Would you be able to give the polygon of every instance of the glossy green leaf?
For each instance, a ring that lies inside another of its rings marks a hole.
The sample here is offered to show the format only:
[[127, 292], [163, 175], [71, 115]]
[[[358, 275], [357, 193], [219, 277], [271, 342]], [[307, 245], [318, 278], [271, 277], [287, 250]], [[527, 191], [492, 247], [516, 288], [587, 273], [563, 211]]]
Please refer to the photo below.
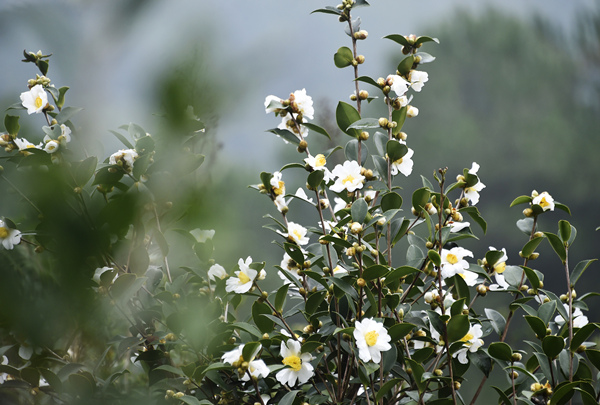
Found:
[[405, 76], [409, 73], [413, 66], [415, 59], [413, 55], [410, 55], [406, 57], [398, 64], [397, 70], [401, 76]]
[[383, 157], [375, 155], [372, 155], [372, 159], [376, 170], [382, 180], [382, 181], [387, 182], [388, 174], [388, 166], [387, 162]]
[[447, 325], [447, 330], [448, 342], [451, 343], [461, 340], [469, 332], [470, 326], [468, 315], [456, 315], [458, 316], [451, 317]]
[[384, 37], [385, 39], [389, 39], [401, 45], [406, 46], [411, 46], [405, 36], [397, 34], [392, 34]]
[[516, 198], [511, 202], [510, 207], [514, 207], [513, 206], [525, 203], [531, 203], [532, 199], [532, 197], [523, 195]]
[[546, 335], [546, 326], [542, 320], [538, 317], [529, 315], [526, 315], [525, 318], [527, 322], [531, 328], [538, 338], [539, 339], [543, 339]]
[[19, 120], [20, 116], [12, 116], [7, 114], [5, 117], [4, 121], [4, 125], [6, 130], [8, 134], [12, 135], [12, 137], [16, 137], [20, 129]]
[[571, 284], [574, 287], [577, 282], [583, 273], [589, 266], [592, 263], [598, 259], [592, 259], [590, 260], [584, 260], [578, 263], [575, 267], [571, 274], [570, 278]]
[[380, 87], [375, 80], [370, 77], [366, 76], [361, 76], [354, 80], [370, 84], [378, 88], [380, 88]]
[[567, 255], [564, 243], [561, 240], [558, 236], [552, 233], [548, 232], [544, 232], [545, 235], [553, 249], [564, 264], [566, 261], [566, 257]]
[[358, 299], [358, 294], [354, 287], [346, 281], [342, 279], [333, 277], [330, 277], [329, 280], [330, 281], [337, 287], [353, 299]]
[[289, 392], [280, 400], [278, 405], [293, 405], [295, 399], [299, 391], [300, 390], [294, 390]]
[[564, 220], [560, 220], [558, 224], [559, 224], [559, 231], [560, 239], [564, 242], [562, 243], [566, 243], [570, 240], [571, 236], [571, 232], [572, 226], [568, 221]]
[[242, 356], [244, 360], [249, 362], [253, 360], [253, 359], [258, 353], [261, 350], [262, 346], [260, 342], [250, 342], [245, 344], [242, 350]]
[[352, 50], [347, 47], [340, 47], [334, 55], [334, 60], [335, 66], [339, 68], [343, 68], [351, 65], [353, 60], [353, 55]]
[[487, 224], [486, 222], [480, 214], [480, 213], [477, 207], [473, 206], [468, 206], [470, 207], [465, 207], [460, 209], [459, 212], [464, 213], [462, 212], [466, 212], [482, 229], [484, 233], [484, 235], [487, 231]]
[[254, 322], [258, 328], [262, 333], [269, 333], [273, 330], [274, 322], [262, 315], [268, 315], [272, 314], [272, 310], [270, 308], [267, 304], [263, 302], [255, 301], [252, 305], [252, 318]]
[[396, 126], [392, 128], [392, 135], [396, 135], [400, 133], [407, 117], [407, 112], [408, 108], [409, 107], [405, 106], [398, 110], [394, 110], [392, 113], [392, 119], [396, 124]]
[[359, 198], [352, 204], [351, 209], [351, 216], [353, 221], [362, 224], [364, 221], [368, 212], [368, 205], [364, 198]]
[[282, 312], [283, 309], [287, 298], [288, 292], [289, 284], [284, 284], [283, 286], [278, 289], [275, 300], [275, 307], [278, 312]]
[[376, 264], [366, 268], [363, 273], [362, 278], [367, 281], [386, 276], [389, 272], [390, 272], [389, 267], [383, 265], [377, 264]]
[[[357, 161], [358, 159], [359, 142], [355, 138], [346, 144], [344, 150], [345, 155], [348, 160], [353, 160]], [[361, 164], [362, 166], [365, 163], [368, 155], [368, 150], [367, 146], [364, 142], [360, 144]]]
[[426, 188], [421, 188], [414, 191], [412, 198], [412, 206], [417, 213], [421, 212], [429, 200], [431, 192]]
[[73, 177], [76, 185], [82, 187], [86, 185], [93, 175], [96, 169], [97, 165], [97, 159], [95, 156], [91, 156], [86, 159], [80, 162], [72, 163], [72, 169]]
[[300, 138], [292, 132], [286, 129], [273, 128], [266, 131], [266, 132], [270, 132], [297, 146], [300, 142]]
[[552, 405], [563, 405], [567, 403], [571, 399], [575, 392], [575, 388], [581, 383], [579, 382], [570, 382], [559, 386], [554, 392], [552, 396]]
[[525, 272], [526, 276], [530, 283], [532, 288], [536, 289], [539, 288], [540, 283], [539, 278], [537, 274], [534, 270], [529, 268], [525, 266], [521, 266]]
[[336, 109], [336, 121], [340, 130], [348, 135], [356, 138], [360, 135], [360, 131], [356, 129], [348, 129], [350, 125], [357, 121], [361, 118], [356, 108], [349, 104], [344, 102], [340, 101]]
[[506, 321], [502, 314], [495, 310], [490, 308], [485, 308], [485, 313], [487, 318], [489, 319], [493, 329], [498, 335], [500, 337], [502, 336], [506, 325]]
[[600, 350], [594, 349], [587, 349], [585, 352], [587, 357], [592, 364], [596, 367], [596, 369], [600, 370]]
[[525, 218], [517, 221], [516, 225], [517, 225], [518, 229], [526, 235], [529, 236], [532, 234], [532, 230], [534, 222], [534, 218]]
[[134, 147], [123, 135], [118, 132], [112, 130], [108, 131], [110, 132], [122, 142], [124, 146], [125, 146], [130, 149], [134, 149]]
[[332, 139], [331, 138], [327, 131], [323, 128], [319, 126], [312, 123], [304, 122], [302, 125], [312, 131], [320, 134], [325, 136], [330, 139]]
[[384, 384], [381, 387], [377, 392], [376, 398], [376, 402], [379, 402], [390, 390], [396, 386], [399, 386], [404, 380], [400, 378], [393, 378], [388, 381]]
[[504, 405], [513, 405], [513, 404], [510, 399], [500, 388], [494, 386], [490, 387], [492, 388], [498, 393], [503, 404]]
[[395, 192], [390, 192], [382, 196], [381, 202], [381, 208], [383, 212], [394, 209], [400, 209], [402, 205], [402, 197]]
[[394, 162], [400, 159], [408, 153], [408, 147], [404, 144], [402, 144], [396, 140], [392, 139], [387, 142], [386, 147], [386, 151], [390, 160], [390, 161]]
[[556, 310], [557, 305], [556, 301], [552, 300], [548, 302], [541, 305], [538, 310], [538, 317], [547, 325], [552, 318]]
[[439, 39], [433, 37], [425, 36], [420, 36], [416, 39], [415, 44], [416, 46], [428, 42], [434, 42], [438, 44], [439, 44]]
[[322, 303], [324, 302], [325, 298], [326, 291], [318, 291], [316, 292], [311, 294], [308, 298], [305, 307], [306, 314], [307, 313], [311, 315], [314, 314]]
[[596, 329], [598, 329], [598, 325], [594, 323], [588, 323], [577, 331], [574, 335], [572, 340], [570, 344], [570, 350], [574, 352], [587, 340]]
[[402, 266], [400, 267], [395, 269], [389, 272], [386, 276], [385, 284], [387, 285], [388, 284], [401, 278], [411, 274], [420, 272], [420, 270], [416, 268], [408, 266]]
[[57, 120], [58, 124], [64, 124], [68, 121], [75, 115], [84, 109], [80, 108], [70, 107], [65, 107], [56, 115], [55, 119]]
[[427, 254], [428, 258], [436, 265], [434, 266], [440, 267], [441, 265], [441, 258], [438, 252], [434, 250], [429, 250]]
[[336, 7], [328, 6], [324, 7], [326, 8], [317, 9], [311, 12], [311, 14], [316, 13], [321, 13], [330, 14], [339, 15], [343, 12], [340, 10], [339, 11]]
[[309, 174], [307, 180], [308, 185], [313, 189], [316, 191], [321, 184], [324, 178], [324, 171], [322, 170], [315, 170]]
[[348, 128], [360, 130], [362, 131], [368, 129], [380, 128], [379, 122], [379, 120], [375, 118], [364, 118], [358, 120], [351, 124]]
[[551, 359], [555, 359], [560, 353], [563, 349], [565, 345], [564, 339], [558, 336], [552, 335], [548, 335], [543, 338], [542, 343], [542, 347], [545, 354]]
[[509, 362], [512, 361], [512, 357], [513, 351], [511, 347], [507, 343], [501, 342], [492, 342], [488, 348], [488, 354], [492, 357], [496, 359]]

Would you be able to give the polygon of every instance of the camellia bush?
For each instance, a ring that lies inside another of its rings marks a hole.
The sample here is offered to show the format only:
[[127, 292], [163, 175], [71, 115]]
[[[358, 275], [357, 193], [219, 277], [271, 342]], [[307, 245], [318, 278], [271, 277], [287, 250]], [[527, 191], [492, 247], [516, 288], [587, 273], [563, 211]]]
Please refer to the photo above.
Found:
[[[269, 131], [299, 152], [299, 158], [273, 173], [263, 172], [254, 189], [264, 195], [268, 221], [282, 255], [281, 264], [267, 267], [257, 251], [228, 269], [212, 260], [214, 231], [193, 227], [186, 209], [193, 201], [174, 192], [175, 186], [198, 191], [204, 126], [189, 110], [189, 132], [178, 138], [150, 134], [134, 123], [112, 131], [124, 146], [106, 157], [91, 155], [77, 138], [82, 131], [73, 121], [79, 109], [65, 105], [68, 87], [54, 87], [48, 75], [49, 55], [24, 51], [25, 61], [40, 70], [4, 118], [2, 187], [12, 201], [13, 218], [2, 217], [0, 228], [4, 277], [13, 277], [1, 293], [10, 298], [24, 291], [35, 294], [36, 312], [4, 307], [1, 320], [0, 395], [3, 403], [80, 404], [110, 403], [227, 404], [532, 404], [599, 403], [600, 352], [591, 339], [599, 325], [588, 320], [585, 299], [597, 293], [576, 294], [575, 285], [594, 259], [573, 263], [569, 255], [577, 230], [563, 219], [552, 230], [539, 229], [538, 218], [569, 209], [544, 191], [516, 197], [511, 205], [524, 210], [514, 233], [524, 241], [520, 253], [490, 246], [481, 258], [460, 244], [488, 227], [476, 206], [486, 187], [478, 176], [479, 164], [470, 161], [461, 173], [442, 167], [410, 194], [402, 188], [403, 180], [412, 174], [413, 159], [426, 153], [410, 149], [410, 139], [402, 129], [406, 119], [418, 120], [418, 93], [427, 89], [428, 74], [423, 67], [436, 59], [422, 48], [434, 51], [439, 39], [426, 36], [391, 34], [384, 38], [397, 44], [403, 56], [396, 67], [376, 78], [358, 74], [365, 60], [357, 48], [368, 36], [354, 10], [369, 5], [365, 0], [345, 0], [341, 5], [314, 10], [334, 16], [344, 27], [350, 42], [334, 53], [334, 65], [348, 71], [353, 92], [349, 102], [338, 102], [334, 119], [348, 141], [326, 151], [307, 140], [330, 135], [316, 123], [313, 101], [304, 88], [282, 97], [269, 95], [263, 105], [279, 125]], [[564, 290], [555, 293], [544, 289], [544, 272], [534, 268], [537, 246], [547, 242], [556, 254], [555, 264], [564, 274]], [[515, 318], [524, 318], [528, 337], [519, 348], [508, 344]], [[383, 103], [389, 113], [384, 117], [364, 117], [364, 103]], [[286, 191], [286, 178], [295, 174], [307, 183], [293, 194]], [[63, 316], [75, 306], [85, 309], [83, 316]], [[313, 214], [293, 208], [301, 204], [312, 207]], [[479, 395], [489, 385], [496, 397]], [[21, 120], [27, 120], [27, 132], [20, 128]], [[53, 318], [47, 306], [62, 314]]]

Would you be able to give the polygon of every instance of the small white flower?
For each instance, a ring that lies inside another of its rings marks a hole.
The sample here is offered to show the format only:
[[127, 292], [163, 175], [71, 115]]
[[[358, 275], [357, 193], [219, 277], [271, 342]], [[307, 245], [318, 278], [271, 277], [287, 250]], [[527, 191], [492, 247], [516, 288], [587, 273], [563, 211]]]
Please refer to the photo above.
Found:
[[282, 173], [278, 171], [277, 171], [273, 173], [273, 177], [270, 179], [270, 183], [273, 193], [277, 196], [281, 196], [285, 195], [285, 182], [282, 181]]
[[395, 176], [399, 172], [407, 176], [411, 174], [413, 167], [413, 163], [412, 158], [414, 151], [410, 148], [408, 148], [408, 152], [401, 158], [393, 162], [391, 166], [391, 174]]
[[309, 243], [309, 239], [306, 235], [308, 230], [301, 225], [293, 222], [288, 222], [288, 233], [283, 233], [278, 231], [281, 235], [291, 240], [299, 245], [305, 245]]
[[44, 148], [45, 151], [50, 154], [57, 152], [59, 148], [59, 144], [57, 141], [51, 140], [48, 142], [47, 142]]
[[19, 230], [10, 228], [6, 225], [4, 221], [0, 220], [0, 242], [5, 249], [10, 250], [16, 245], [20, 243], [21, 239], [21, 233]]
[[339, 265], [338, 265], [332, 269], [332, 274], [337, 277], [341, 277], [348, 274], [348, 270], [345, 268]]
[[268, 107], [274, 102], [281, 103], [283, 100], [280, 98], [273, 95], [268, 95], [265, 99], [264, 105], [266, 113], [270, 113], [274, 112], [278, 109], [281, 107]]
[[407, 110], [407, 116], [408, 118], [412, 118], [418, 116], [419, 112], [418, 108], [411, 105], [408, 105]]
[[296, 90], [290, 98], [292, 102], [293, 109], [296, 110], [297, 105], [297, 110], [301, 113], [303, 117], [312, 120], [314, 117], [314, 111], [312, 97], [308, 96], [305, 89], [300, 90]]
[[223, 279], [228, 276], [225, 270], [222, 266], [218, 264], [214, 264], [209, 268], [208, 272], [208, 276], [211, 281], [215, 281], [217, 279], [215, 278]]
[[[502, 248], [503, 256], [493, 265], [493, 273], [492, 273], [495, 277], [496, 283], [490, 285], [489, 287], [491, 291], [503, 291], [507, 290], [510, 286], [505, 280], [504, 276], [502, 274], [506, 268], [506, 262], [508, 259], [505, 248]], [[489, 250], [492, 251], [499, 251], [495, 248], [490, 245]]]
[[534, 205], [538, 205], [545, 211], [549, 210], [554, 212], [555, 204], [553, 197], [550, 194], [545, 191], [544, 191], [533, 198], [532, 203]]
[[329, 188], [333, 191], [338, 193], [347, 190], [348, 192], [352, 192], [363, 187], [363, 181], [365, 178], [361, 173], [361, 166], [355, 161], [345, 161], [343, 165], [338, 165], [333, 169], [332, 173], [336, 178], [335, 183]]
[[370, 318], [355, 322], [355, 329], [353, 333], [359, 352], [359, 356], [362, 361], [365, 362], [373, 361], [375, 363], [379, 363], [381, 359], [381, 352], [392, 349], [390, 344], [391, 338], [382, 323]]
[[449, 220], [448, 225], [450, 225], [451, 229], [450, 231], [453, 233], [456, 233], [470, 226], [470, 223], [468, 222], [458, 222], [450, 221]]
[[428, 73], [423, 71], [411, 70], [409, 74], [409, 80], [411, 83], [411, 88], [416, 91], [420, 92], [424, 84], [424, 83], [428, 81]]
[[456, 273], [464, 279], [465, 283], [469, 286], [473, 286], [477, 284], [477, 282], [478, 274], [474, 272], [467, 270], [463, 270], [459, 272]]
[[21, 93], [20, 97], [22, 104], [27, 110], [28, 114], [39, 113], [46, 107], [48, 103], [48, 99], [47, 94], [44, 89], [42, 85], [38, 84], [31, 88], [30, 91]]
[[297, 341], [290, 338], [287, 342], [283, 341], [281, 343], [280, 354], [283, 358], [282, 363], [288, 367], [281, 370], [276, 374], [276, 379], [282, 384], [286, 384], [291, 387], [297, 384], [305, 384], [313, 375], [313, 366], [309, 363], [313, 358], [310, 353], [301, 353], [301, 344]]
[[495, 274], [495, 277], [496, 283], [490, 285], [489, 288], [492, 291], [503, 291], [507, 290], [510, 286], [505, 280], [504, 276], [500, 274]]
[[386, 82], [390, 86], [391, 90], [395, 92], [397, 96], [402, 97], [407, 91], [410, 83], [402, 77], [398, 75], [389, 75], [386, 80]]
[[[587, 316], [585, 316], [580, 308], [574, 307], [573, 310], [573, 328], [581, 328], [589, 323]], [[560, 326], [564, 325], [565, 319], [560, 314], [555, 317], [555, 322]], [[569, 308], [568, 304], [563, 304], [568, 314]]]
[[210, 240], [214, 237], [215, 233], [215, 230], [202, 230], [198, 228], [195, 229], [190, 231], [190, 234], [195, 238], [198, 243], [204, 243], [208, 240]]
[[452, 355], [455, 359], [457, 357], [459, 362], [463, 364], [467, 364], [467, 351], [476, 352], [478, 348], [482, 346], [484, 342], [481, 338], [483, 334], [482, 328], [480, 324], [470, 325], [470, 330], [461, 340], [465, 346], [457, 351]]
[[335, 197], [334, 200], [335, 204], [333, 208], [333, 212], [336, 213], [340, 210], [346, 208], [347, 206], [347, 202], [341, 198], [339, 197]]
[[[472, 205], [476, 205], [479, 200], [479, 193], [482, 189], [486, 187], [480, 180], [475, 185], [465, 188], [465, 197], [471, 201]], [[476, 175], [476, 174], [480, 167], [477, 163], [473, 162], [472, 166], [468, 173]]]
[[308, 165], [314, 170], [320, 170], [324, 172], [324, 179], [326, 183], [333, 179], [332, 173], [327, 169], [326, 164], [326, 157], [322, 154], [318, 154], [315, 156], [310, 155], [303, 161]]
[[453, 276], [456, 274], [461, 273], [469, 268], [469, 263], [463, 257], [473, 257], [473, 253], [470, 251], [460, 247], [456, 247], [449, 250], [445, 249], [442, 249], [441, 256], [441, 265], [442, 277], [445, 279]]
[[70, 127], [66, 126], [65, 124], [61, 124], [60, 126], [61, 130], [61, 135], [59, 138], [60, 141], [60, 137], [64, 137], [64, 139], [67, 143], [71, 141], [71, 131]]
[[239, 258], [238, 265], [240, 270], [235, 272], [237, 277], [231, 277], [227, 279], [226, 284], [226, 292], [234, 292], [240, 294], [248, 292], [251, 289], [255, 279], [259, 273], [257, 271], [249, 267], [252, 262], [252, 258], [249, 255], [245, 261]]
[[[266, 365], [263, 360], [255, 360], [255, 356], [257, 355], [260, 350], [262, 346], [259, 345], [255, 351], [251, 356], [250, 360], [248, 363], [248, 372], [251, 374], [245, 373], [241, 379], [243, 381], [249, 381], [251, 376], [257, 378], [263, 377], [263, 378], [267, 377], [270, 371]], [[222, 358], [221, 358], [223, 362], [231, 364], [244, 361], [242, 354], [243, 353], [244, 343], [237, 348], [223, 354]]]
[[118, 165], [122, 167], [126, 172], [130, 172], [133, 168], [134, 161], [138, 158], [138, 153], [133, 149], [123, 149], [112, 154], [109, 159], [109, 164], [114, 165]]
[[20, 152], [21, 151], [25, 156], [29, 155], [28, 149], [41, 149], [42, 144], [36, 145], [35, 145], [24, 138], [15, 138], [13, 141], [17, 146]]

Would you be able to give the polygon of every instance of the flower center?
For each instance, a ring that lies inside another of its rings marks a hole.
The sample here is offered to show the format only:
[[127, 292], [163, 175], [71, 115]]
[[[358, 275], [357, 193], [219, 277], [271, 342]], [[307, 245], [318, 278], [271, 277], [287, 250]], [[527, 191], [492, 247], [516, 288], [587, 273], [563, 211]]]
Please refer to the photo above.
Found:
[[8, 229], [5, 227], [0, 227], [0, 239], [4, 239], [8, 237]]
[[472, 333], [468, 333], [460, 340], [463, 342], [468, 342], [474, 338], [474, 335], [470, 334]]
[[543, 208], [545, 208], [550, 206], [550, 204], [546, 199], [545, 197], [542, 197], [541, 201], [540, 199], [539, 205]]
[[496, 264], [494, 267], [494, 269], [497, 274], [501, 274], [505, 271], [506, 267], [506, 263], [504, 262], [503, 262]]
[[246, 284], [246, 283], [250, 282], [250, 278], [242, 271], [240, 271], [238, 275], [238, 277], [240, 281], [242, 284]]
[[278, 183], [278, 187], [274, 188], [273, 189], [274, 194], [277, 195], [281, 195], [284, 193], [285, 189], [285, 184], [283, 181], [279, 181]]
[[447, 262], [451, 264], [455, 264], [458, 263], [459, 260], [457, 256], [451, 253], [448, 253], [446, 257]]
[[41, 97], [39, 95], [37, 98], [36, 96], [35, 103], [35, 107], [37, 108], [41, 108], [43, 103], [43, 101]]
[[299, 230], [295, 230], [292, 232], [295, 237], [296, 240], [299, 241], [301, 240], [303, 236]]
[[399, 158], [399, 159], [393, 162], [396, 165], [401, 165], [403, 161], [403, 158]]
[[365, 340], [368, 346], [374, 346], [377, 342], [378, 336], [380, 335], [376, 332], [374, 331], [370, 331], [365, 334]]
[[297, 372], [301, 370], [302, 361], [301, 360], [298, 356], [292, 355], [291, 356], [285, 357], [282, 362], [283, 364], [288, 366], [292, 368], [293, 370]]
[[315, 167], [321, 167], [325, 166], [326, 162], [326, 159], [324, 155], [322, 154], [318, 154], [315, 158]]
[[351, 174], [349, 175], [342, 180], [343, 185], [344, 184], [348, 183], [352, 183], [355, 179]]

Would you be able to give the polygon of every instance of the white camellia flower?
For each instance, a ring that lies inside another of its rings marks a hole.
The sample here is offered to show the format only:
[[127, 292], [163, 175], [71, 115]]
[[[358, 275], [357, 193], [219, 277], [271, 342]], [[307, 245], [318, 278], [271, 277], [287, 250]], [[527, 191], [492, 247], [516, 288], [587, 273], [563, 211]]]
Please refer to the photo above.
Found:
[[[480, 180], [475, 185], [465, 188], [465, 197], [471, 201], [472, 205], [476, 205], [479, 200], [479, 193], [482, 189], [486, 187]], [[480, 167], [477, 163], [473, 162], [472, 166], [468, 173], [476, 175]]]
[[[491, 291], [503, 291], [509, 289], [509, 284], [505, 280], [504, 276], [502, 274], [506, 268], [506, 262], [508, 258], [505, 247], [501, 251], [503, 252], [503, 256], [494, 264], [493, 269], [494, 270], [492, 274], [495, 276], [496, 283], [490, 285], [489, 287]], [[490, 246], [489, 249], [491, 251], [498, 251], [495, 248]]]
[[297, 105], [297, 110], [301, 113], [304, 118], [310, 119], [314, 119], [314, 110], [312, 98], [308, 96], [305, 89], [300, 90], [296, 90], [290, 97], [290, 101], [292, 102], [292, 107], [295, 111]]
[[355, 329], [353, 333], [359, 352], [359, 356], [362, 361], [365, 362], [373, 361], [375, 363], [379, 363], [381, 359], [381, 352], [392, 349], [390, 344], [391, 338], [382, 323], [370, 318], [355, 322]]
[[264, 105], [266, 113], [270, 113], [274, 112], [279, 108], [275, 107], [270, 107], [270, 105], [274, 102], [280, 103], [284, 100], [278, 97], [273, 95], [268, 95], [265, 99]]
[[[581, 309], [574, 307], [573, 310], [573, 328], [580, 328], [588, 324], [589, 322], [588, 318], [583, 313]], [[566, 322], [562, 315], [558, 314], [555, 318], [556, 325], [562, 326]], [[568, 304], [563, 304], [568, 314], [569, 308]]]
[[411, 159], [414, 153], [414, 151], [410, 148], [408, 148], [408, 152], [401, 158], [393, 162], [391, 166], [391, 174], [394, 175], [398, 174], [399, 172], [408, 177], [411, 173], [413, 168], [413, 160]]
[[475, 324], [470, 326], [470, 331], [459, 341], [463, 342], [464, 347], [453, 353], [452, 357], [457, 358], [461, 364], [467, 364], [468, 361], [467, 356], [467, 352], [475, 352], [482, 346], [484, 342], [481, 338], [483, 334], [482, 328], [480, 324]]
[[25, 155], [29, 155], [30, 154], [26, 151], [29, 149], [41, 149], [42, 144], [36, 145], [35, 145], [24, 138], [15, 138], [13, 141], [21, 152]]
[[28, 114], [38, 113], [42, 111], [46, 107], [48, 103], [48, 99], [47, 94], [44, 89], [42, 85], [38, 84], [30, 88], [30, 91], [21, 93], [20, 97], [22, 104], [27, 110]]
[[407, 110], [407, 116], [408, 118], [412, 118], [418, 116], [419, 112], [418, 108], [411, 105], [408, 105]]
[[310, 353], [301, 353], [301, 346], [300, 342], [289, 338], [287, 342], [283, 341], [281, 343], [280, 353], [283, 358], [282, 363], [288, 367], [281, 370], [276, 374], [276, 379], [282, 384], [286, 384], [291, 387], [297, 384], [305, 384], [313, 375], [313, 366], [309, 363], [313, 358]]
[[238, 264], [240, 270], [235, 272], [237, 277], [231, 277], [227, 279], [226, 284], [226, 292], [234, 292], [240, 294], [248, 292], [251, 288], [258, 274], [256, 270], [252, 269], [249, 267], [252, 262], [252, 258], [249, 255], [246, 260], [239, 259]]
[[214, 264], [209, 268], [208, 272], [208, 276], [211, 281], [215, 281], [217, 279], [215, 278], [223, 279], [227, 277], [227, 274], [225, 270], [222, 266], [218, 264]]
[[57, 152], [59, 148], [59, 144], [57, 141], [51, 140], [48, 142], [47, 142], [44, 148], [45, 151], [50, 154]]
[[[262, 347], [260, 344], [252, 355], [250, 360], [248, 363], [248, 371], [250, 375], [246, 372], [241, 379], [243, 381], [249, 381], [251, 376], [257, 378], [263, 378], [267, 377], [270, 371], [266, 365], [263, 360], [256, 360], [254, 359]], [[223, 354], [222, 361], [229, 364], [240, 363], [245, 362], [242, 355], [244, 346], [244, 343], [237, 348]]]
[[345, 268], [339, 265], [333, 268], [332, 273], [332, 274], [337, 277], [341, 277], [346, 275], [348, 274], [348, 270]]
[[0, 242], [5, 249], [9, 250], [13, 249], [14, 245], [19, 244], [21, 240], [21, 232], [16, 229], [9, 228], [4, 221], [0, 220]]
[[420, 92], [424, 84], [424, 83], [428, 81], [428, 73], [423, 71], [411, 70], [409, 74], [409, 80], [411, 84], [411, 88], [417, 92]]
[[449, 250], [442, 248], [441, 257], [441, 265], [442, 277], [445, 279], [453, 276], [456, 274], [463, 272], [469, 268], [469, 263], [463, 257], [473, 257], [473, 253], [466, 249], [459, 247], [455, 247]]
[[476, 286], [478, 277], [477, 273], [467, 270], [463, 270], [457, 273], [457, 274], [462, 277], [465, 282], [468, 286]]
[[329, 188], [333, 191], [338, 193], [344, 191], [352, 192], [363, 187], [363, 181], [365, 178], [361, 173], [361, 166], [355, 161], [345, 161], [343, 165], [338, 164], [333, 170], [332, 173], [336, 178], [335, 183]]
[[134, 161], [138, 158], [138, 153], [133, 149], [122, 149], [112, 154], [109, 159], [109, 164], [114, 165], [118, 165], [122, 167], [125, 171], [129, 173], [133, 168]]
[[71, 129], [67, 125], [63, 124], [60, 125], [61, 131], [61, 135], [59, 138], [59, 140], [61, 140], [60, 137], [64, 137], [64, 139], [67, 143], [71, 141]]
[[346, 201], [339, 197], [335, 197], [334, 200], [335, 206], [334, 204], [333, 211], [335, 213], [342, 209], [346, 208], [348, 203]]
[[283, 233], [278, 231], [281, 235], [291, 240], [299, 245], [305, 245], [309, 243], [309, 239], [306, 235], [308, 230], [301, 225], [293, 222], [288, 222], [288, 233]]
[[389, 75], [386, 80], [386, 83], [390, 86], [391, 90], [395, 92], [397, 96], [402, 97], [407, 91], [410, 83], [402, 77], [398, 75]]
[[471, 223], [467, 222], [460, 222], [448, 221], [448, 225], [449, 225], [452, 233], [456, 233], [459, 232], [464, 229], [469, 227]]
[[320, 170], [324, 172], [324, 177], [325, 183], [333, 179], [332, 173], [327, 169], [326, 164], [326, 157], [322, 154], [318, 154], [315, 156], [310, 155], [303, 161], [310, 166], [314, 170]]
[[[550, 194], [545, 191], [539, 194], [534, 190], [532, 194], [533, 198], [532, 203], [534, 205], [539, 205], [543, 210], [544, 211], [549, 211], [547, 210], [553, 211], [555, 207], [554, 199], [553, 198]], [[533, 194], [538, 194], [534, 197]]]
[[282, 173], [278, 171], [277, 171], [273, 173], [273, 177], [270, 180], [270, 184], [272, 188], [273, 193], [277, 196], [281, 196], [285, 195], [285, 182], [282, 181]]

